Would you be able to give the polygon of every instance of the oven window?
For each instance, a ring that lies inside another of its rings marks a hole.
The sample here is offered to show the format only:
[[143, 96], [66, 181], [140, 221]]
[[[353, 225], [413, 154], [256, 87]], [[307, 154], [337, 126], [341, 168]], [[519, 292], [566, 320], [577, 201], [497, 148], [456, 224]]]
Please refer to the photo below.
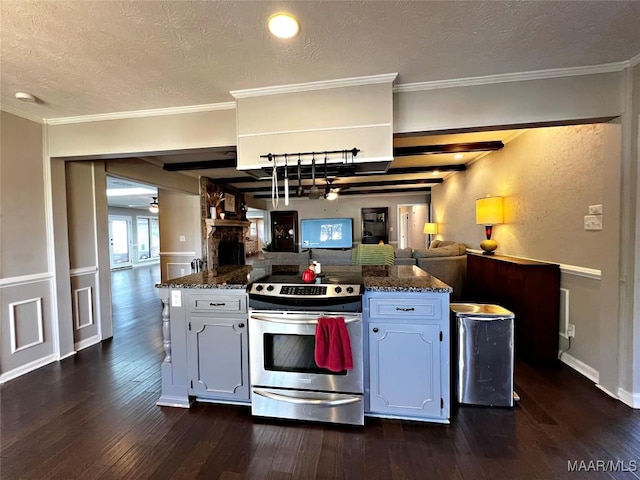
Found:
[[346, 375], [348, 371], [335, 372], [318, 367], [314, 360], [315, 340], [315, 335], [271, 334], [264, 334], [264, 370], [304, 373], [338, 375]]

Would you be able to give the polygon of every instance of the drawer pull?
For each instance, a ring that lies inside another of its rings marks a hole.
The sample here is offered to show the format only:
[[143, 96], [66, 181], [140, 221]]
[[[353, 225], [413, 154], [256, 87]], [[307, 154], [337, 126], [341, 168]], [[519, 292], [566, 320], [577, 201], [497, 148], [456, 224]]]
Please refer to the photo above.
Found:
[[227, 304], [223, 303], [211, 303], [208, 305], [213, 306], [224, 306]]
[[396, 310], [399, 311], [406, 311], [404, 312], [413, 311], [416, 309], [414, 307], [406, 308], [400, 307], [396, 307]]
[[239, 323], [238, 327], [240, 328], [244, 328], [245, 326], [245, 324], [243, 323]]
[[376, 333], [380, 330], [376, 327], [374, 327], [373, 330], [374, 333]]

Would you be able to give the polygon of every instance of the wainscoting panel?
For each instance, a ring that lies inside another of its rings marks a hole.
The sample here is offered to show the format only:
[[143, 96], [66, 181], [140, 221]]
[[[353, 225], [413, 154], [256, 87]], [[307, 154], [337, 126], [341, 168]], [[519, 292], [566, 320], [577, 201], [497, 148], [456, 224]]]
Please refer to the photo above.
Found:
[[78, 273], [79, 268], [71, 277], [71, 283], [73, 303], [72, 307], [74, 323], [74, 343], [76, 351], [98, 343], [101, 339], [97, 293], [98, 272], [96, 268], [89, 268], [83, 273]]
[[38, 297], [15, 302], [9, 304], [9, 321], [11, 344], [11, 353], [13, 354], [22, 350], [44, 343], [44, 330], [42, 306], [42, 297]]
[[92, 287], [84, 287], [74, 291], [74, 313], [75, 327], [77, 330], [94, 325], [93, 306], [93, 291]]
[[54, 335], [52, 308], [53, 282], [53, 275], [43, 275], [43, 279], [17, 277], [5, 279], [0, 287], [0, 340], [2, 344], [0, 350], [0, 383], [56, 360], [57, 356], [57, 342]]

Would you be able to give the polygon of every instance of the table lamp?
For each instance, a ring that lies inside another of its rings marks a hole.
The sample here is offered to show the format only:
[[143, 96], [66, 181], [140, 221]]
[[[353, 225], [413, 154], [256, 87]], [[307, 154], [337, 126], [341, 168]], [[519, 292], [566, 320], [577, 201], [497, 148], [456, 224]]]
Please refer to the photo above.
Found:
[[431, 235], [434, 235], [438, 233], [437, 230], [437, 223], [424, 223], [423, 233], [429, 235], [429, 245], [431, 242]]
[[491, 239], [493, 225], [503, 223], [503, 198], [498, 196], [488, 196], [476, 200], [476, 223], [479, 225], [485, 225], [486, 240], [482, 241], [480, 246], [483, 251], [483, 255], [493, 255], [498, 245], [496, 241]]

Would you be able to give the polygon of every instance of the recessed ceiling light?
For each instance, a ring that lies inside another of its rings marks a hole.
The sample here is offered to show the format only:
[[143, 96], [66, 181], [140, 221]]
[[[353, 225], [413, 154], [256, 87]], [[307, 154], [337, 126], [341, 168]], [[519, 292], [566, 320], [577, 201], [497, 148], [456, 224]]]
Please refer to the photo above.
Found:
[[432, 172], [432, 176], [433, 175], [435, 176], [440, 174], [439, 170], [433, 170]]
[[36, 103], [38, 102], [38, 98], [31, 94], [26, 92], [21, 92], [21, 91], [15, 93], [15, 98], [18, 100], [25, 102]]
[[465, 156], [461, 153], [458, 153], [454, 155], [454, 159], [456, 160], [459, 160], [463, 158]]
[[287, 39], [295, 37], [298, 33], [300, 29], [299, 23], [292, 15], [285, 13], [278, 13], [271, 16], [268, 21], [268, 28], [273, 35], [279, 38]]

